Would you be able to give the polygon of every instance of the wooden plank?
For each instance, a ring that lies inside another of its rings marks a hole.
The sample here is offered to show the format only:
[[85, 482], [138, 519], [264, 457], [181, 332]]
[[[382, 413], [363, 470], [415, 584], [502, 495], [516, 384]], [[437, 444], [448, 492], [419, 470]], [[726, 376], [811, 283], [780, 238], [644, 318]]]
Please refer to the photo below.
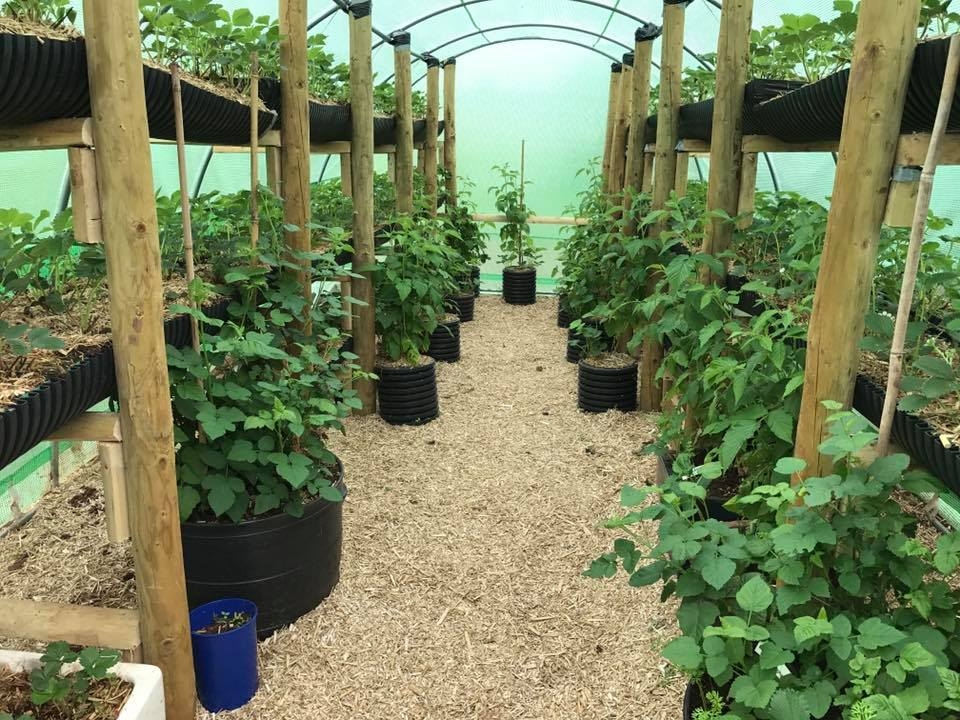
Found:
[[438, 59], [432, 56], [425, 56], [427, 64], [427, 83], [426, 98], [427, 102], [426, 133], [424, 148], [424, 163], [425, 193], [427, 197], [427, 208], [431, 216], [436, 216], [437, 212], [438, 174], [439, 112], [440, 90], [440, 63]]
[[634, 72], [632, 65], [635, 60], [634, 53], [624, 53], [623, 58], [622, 70], [618, 90], [618, 95], [612, 141], [610, 168], [610, 175], [608, 183], [610, 193], [615, 195], [622, 192], [625, 179], [627, 143], [628, 137], [628, 123], [633, 92]]
[[140, 647], [141, 637], [137, 610], [93, 607], [7, 598], [0, 598], [0, 636], [35, 640], [43, 642], [65, 641], [75, 645], [104, 647], [120, 650], [130, 650]]
[[643, 193], [648, 195], [652, 193], [654, 170], [654, 155], [651, 153], [644, 153], [643, 158], [643, 173], [641, 185], [641, 189]]
[[[168, 720], [194, 720], [196, 697], [182, 550], [174, 456], [173, 423], [163, 327], [164, 309], [158, 228], [153, 183], [141, 54], [138, 5], [132, 2], [106, 3], [96, 0], [83, 0], [90, 94], [97, 151], [105, 250], [125, 464], [128, 471], [129, 510], [144, 660], [162, 669]], [[104, 624], [85, 617], [81, 627], [101, 631]]]
[[803, 152], [836, 152], [840, 143], [835, 140], [818, 141], [806, 143], [789, 143], [770, 136], [756, 135], [748, 135], [743, 137], [743, 153], [776, 152], [790, 153]]
[[447, 173], [446, 182], [446, 188], [447, 204], [452, 207], [457, 205], [458, 199], [456, 111], [456, 58], [451, 58], [443, 63], [444, 97], [444, 115], [445, 121], [444, 138], [443, 163]]
[[887, 192], [897, 150], [907, 84], [914, 52], [920, 0], [864, 0], [860, 7], [835, 183], [809, 328], [804, 385], [794, 454], [805, 461], [806, 469], [792, 478], [796, 483], [804, 477], [829, 475], [832, 459], [821, 455], [818, 448], [826, 433], [826, 419], [830, 413], [821, 403], [829, 399], [850, 408], [866, 312], [875, 268], [878, 243], [886, 202]]
[[690, 158], [689, 153], [677, 152], [677, 167], [675, 185], [675, 191], [678, 197], [682, 197], [686, 196], [688, 187]]
[[348, 197], [353, 197], [352, 178], [352, 157], [350, 152], [340, 154], [340, 169], [341, 185], [342, 193]]
[[99, 442], [98, 447], [98, 452], [102, 467], [102, 475], [108, 540], [112, 543], [122, 543], [130, 538], [129, 516], [125, 470], [123, 461], [122, 444], [114, 442]]
[[392, 35], [395, 43], [395, 86], [397, 129], [395, 154], [389, 157], [394, 157], [394, 174], [396, 190], [396, 209], [400, 215], [413, 213], [414, 193], [413, 123], [411, 53], [410, 45], [411, 39], [408, 31]]
[[[266, 151], [266, 148], [278, 148], [281, 146], [280, 131], [276, 130], [270, 130], [262, 135], [259, 139], [257, 145], [261, 152]], [[250, 152], [250, 143], [235, 145], [213, 145], [212, 149], [214, 153], [222, 154], [241, 153], [246, 154]], [[170, 142], [168, 141], [163, 141], [162, 145]], [[153, 144], [161, 144], [156, 140]], [[193, 144], [188, 142], [188, 145]]]
[[913, 223], [914, 212], [919, 192], [920, 180], [920, 170], [916, 168], [909, 168], [899, 167], [895, 169], [888, 193], [887, 202], [884, 219], [884, 224], [890, 227], [911, 227]]
[[[590, 222], [586, 218], [581, 218], [562, 216], [531, 216], [528, 221], [529, 224], [536, 225], [586, 225]], [[475, 221], [479, 222], [502, 223], [508, 222], [506, 216], [501, 214], [491, 214], [477, 213], [472, 216]]]
[[282, 184], [281, 161], [281, 154], [278, 147], [266, 147], [266, 154], [267, 186], [276, 196], [281, 196]]
[[[352, 193], [354, 201], [353, 239], [354, 243], [352, 294], [361, 304], [354, 308], [354, 351], [362, 371], [372, 374], [376, 363], [376, 305], [372, 274], [372, 267], [375, 260], [374, 215], [373, 201], [374, 181], [373, 151], [374, 147], [373, 79], [372, 66], [372, 26], [369, 3], [355, 3], [349, 8], [350, 46], [350, 85], [352, 116]], [[373, 414], [376, 410], [376, 386], [372, 380], [358, 380], [355, 387], [363, 407], [356, 414]]]
[[[650, 86], [652, 67], [653, 38], [658, 34], [654, 26], [644, 24], [635, 32], [635, 41], [632, 107], [627, 145], [627, 158], [625, 172], [625, 187], [638, 191], [642, 189], [645, 161], [643, 150], [643, 143], [650, 100]], [[629, 210], [632, 200], [629, 196], [625, 198], [625, 208]]]
[[120, 442], [122, 438], [120, 426], [120, 417], [117, 413], [87, 412], [63, 425], [45, 439], [49, 441], [58, 440], [104, 442]]
[[620, 85], [622, 77], [622, 63], [614, 62], [611, 67], [611, 72], [608, 97], [607, 120], [601, 169], [602, 191], [609, 194], [609, 184], [612, 160], [612, 152], [620, 92]]
[[71, 147], [67, 149], [71, 188], [71, 202], [75, 237], [78, 243], [89, 244], [102, 244], [101, 209], [97, 176], [96, 153], [92, 148], [80, 147]]
[[47, 121], [28, 125], [0, 128], [0, 152], [9, 151], [43, 149], [62, 149], [70, 147], [93, 147], [94, 143], [93, 121], [89, 118], [73, 118]]
[[[911, 134], [901, 136], [899, 143], [896, 160], [896, 165], [922, 167], [930, 140], [930, 134]], [[953, 134], [949, 134], [944, 137], [938, 166], [951, 165], [960, 165], [960, 136]]]

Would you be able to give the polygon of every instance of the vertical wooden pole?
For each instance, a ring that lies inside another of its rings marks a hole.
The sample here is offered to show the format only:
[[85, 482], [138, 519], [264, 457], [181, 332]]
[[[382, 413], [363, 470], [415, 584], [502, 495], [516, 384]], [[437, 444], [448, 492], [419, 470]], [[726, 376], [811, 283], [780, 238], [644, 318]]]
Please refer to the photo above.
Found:
[[686, 152], [677, 152], [677, 164], [675, 180], [675, 191], [678, 197], [684, 197], [687, 193], [689, 173], [690, 155]]
[[[651, 207], [654, 211], [664, 209], [671, 193], [675, 189], [677, 162], [676, 146], [678, 142], [684, 32], [686, 0], [664, 0], [663, 15], [664, 19], [661, 61], [658, 117]], [[662, 387], [656, 376], [663, 358], [663, 349], [659, 342], [651, 337], [644, 340], [641, 363], [639, 400], [642, 411], [660, 411], [662, 397]], [[647, 293], [652, 292], [658, 279], [654, 273], [647, 282]], [[664, 221], [651, 228], [651, 232], [660, 234], [667, 228]]]
[[859, 349], [875, 266], [878, 242], [902, 118], [906, 89], [914, 53], [920, 0], [862, 0], [860, 8], [832, 200], [809, 329], [802, 402], [795, 443], [795, 455], [807, 462], [802, 477], [819, 476], [830, 470], [830, 459], [819, 454], [818, 447], [824, 436], [828, 412], [821, 403], [829, 399], [850, 406], [859, 358]]
[[104, 512], [107, 528], [108, 541], [113, 544], [124, 542], [130, 538], [129, 517], [129, 503], [127, 493], [126, 476], [123, 461], [122, 443], [112, 442], [99, 442], [98, 452], [101, 463], [104, 498]]
[[279, 197], [282, 196], [281, 157], [280, 147], [267, 147], [265, 153], [266, 159], [267, 181], [267, 185], [273, 194]]
[[[173, 63], [171, 70], [173, 105], [178, 164], [180, 199], [182, 222], [186, 281], [189, 289], [195, 278], [194, 247], [192, 229], [190, 194], [185, 146], [185, 131], [183, 117], [180, 71], [177, 63]], [[200, 352], [199, 324], [197, 318], [190, 315], [191, 343], [194, 352]], [[188, 288], [188, 305], [192, 308], [196, 307]]]
[[439, 115], [440, 87], [440, 61], [432, 55], [424, 55], [427, 66], [427, 79], [426, 100], [427, 104], [426, 127], [426, 134], [423, 151], [424, 165], [425, 193], [427, 197], [427, 209], [431, 216], [437, 216], [437, 205], [438, 181], [437, 177], [438, 161]]
[[[637, 29], [635, 36], [632, 109], [629, 121], [629, 130], [624, 184], [627, 189], [637, 193], [642, 190], [644, 167], [644, 139], [650, 99], [650, 85], [651, 77], [653, 40], [660, 35], [660, 27], [646, 23]], [[629, 209], [633, 197], [629, 191], [625, 196], [625, 208]]]
[[251, 56], [250, 127], [250, 202], [251, 224], [251, 247], [256, 249], [259, 243], [260, 227], [259, 196], [259, 80], [260, 71], [258, 55], [255, 51]]
[[424, 150], [422, 147], [417, 150], [416, 158], [417, 156], [416, 169], [422, 175], [425, 171], [426, 155]]
[[646, 194], [651, 194], [653, 187], [654, 161], [655, 157], [653, 153], [644, 152], [643, 157], [643, 172], [641, 186], [641, 191]]
[[624, 53], [623, 58], [622, 68], [611, 148], [611, 154], [609, 188], [611, 194], [617, 194], [623, 191], [625, 177], [628, 124], [631, 111], [631, 105], [633, 93], [634, 75], [633, 65], [635, 58], [634, 53]]
[[108, 3], [83, 0], [90, 95], [98, 162], [104, 241], [108, 276], [124, 456], [130, 499], [132, 541], [144, 659], [162, 669], [168, 720], [194, 720], [195, 690], [181, 541], [173, 440], [173, 424], [163, 328], [164, 311], [157, 219], [155, 208], [141, 56], [138, 5], [132, 0]]
[[281, 167], [283, 198], [283, 216], [285, 227], [294, 228], [285, 230], [285, 240], [291, 261], [302, 268], [297, 274], [303, 293], [309, 304], [312, 299], [311, 268], [309, 260], [295, 255], [309, 252], [311, 248], [310, 221], [310, 147], [307, 43], [307, 0], [280, 0], [280, 10], [281, 116]]
[[391, 37], [395, 50], [395, 85], [397, 129], [395, 165], [396, 181], [396, 195], [397, 211], [400, 215], [413, 213], [413, 201], [414, 163], [413, 158], [414, 142], [412, 97], [411, 56], [411, 37], [409, 32], [394, 33]]
[[391, 183], [396, 186], [397, 179], [396, 152], [392, 152], [387, 154], [387, 160], [388, 166], [387, 171], [387, 175]]
[[60, 445], [60, 441], [55, 441], [50, 444], [50, 451], [51, 455], [50, 464], [50, 481], [49, 486], [53, 489], [59, 487], [61, 479], [61, 468]]
[[[376, 310], [372, 271], [375, 260], [373, 197], [374, 145], [374, 124], [371, 43], [372, 31], [371, 4], [369, 0], [365, 2], [355, 2], [350, 5], [350, 91], [352, 115], [352, 135], [351, 168], [354, 217], [353, 239], [354, 243], [353, 271], [357, 276], [352, 281], [352, 294], [361, 304], [357, 306], [354, 322], [354, 349], [363, 371], [373, 373], [376, 362]], [[355, 385], [364, 407], [357, 414], [370, 414], [376, 411], [376, 388], [373, 382], [361, 379]]]
[[446, 186], [448, 206], [453, 207], [457, 206], [458, 189], [456, 143], [456, 59], [452, 58], [445, 61], [443, 65], [444, 79], [444, 115], [445, 121], [444, 140], [444, 166], [447, 172]]
[[605, 194], [610, 192], [609, 182], [611, 170], [613, 139], [620, 92], [620, 85], [622, 74], [622, 63], [614, 62], [611, 66], [611, 73], [608, 100], [607, 123], [601, 169], [602, 190]]
[[[717, 88], [713, 119], [707, 198], [707, 218], [703, 251], [716, 256], [729, 248], [735, 227], [733, 223], [709, 214], [719, 210], [732, 217], [738, 213], [740, 195], [742, 148], [742, 126], [744, 87], [748, 73], [753, 0], [728, 0], [723, 3], [720, 22], [716, 72]], [[704, 278], [719, 282], [723, 278], [705, 270]]]
[[91, 244], [100, 244], [102, 240], [101, 213], [97, 174], [96, 151], [90, 148], [71, 147], [67, 149], [71, 188], [71, 201], [75, 239], [78, 243]]
[[352, 178], [352, 156], [350, 152], [340, 154], [341, 184], [343, 194], [348, 197], [353, 197]]
[[738, 221], [739, 229], [745, 229], [751, 226], [753, 222], [752, 214], [755, 208], [756, 188], [758, 169], [758, 153], [744, 153], [741, 166], [740, 189], [737, 214], [741, 216]]

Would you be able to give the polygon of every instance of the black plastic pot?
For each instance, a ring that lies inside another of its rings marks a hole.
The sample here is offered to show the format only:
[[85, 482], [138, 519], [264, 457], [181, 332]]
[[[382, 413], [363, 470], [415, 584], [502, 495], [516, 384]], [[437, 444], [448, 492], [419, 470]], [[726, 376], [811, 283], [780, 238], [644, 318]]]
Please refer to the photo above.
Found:
[[474, 296], [479, 298], [481, 289], [480, 274], [480, 267], [476, 265], [471, 265], [470, 268], [471, 277], [473, 281], [474, 289]]
[[[731, 511], [724, 507], [725, 500], [719, 497], [708, 495], [705, 502], [706, 510], [706, 519], [714, 519], [723, 522], [734, 522], [743, 518], [740, 515]], [[658, 483], [667, 477], [672, 474], [673, 457], [670, 454], [665, 456], [658, 456]]]
[[[181, 533], [188, 600], [191, 609], [218, 599], [238, 597], [253, 601], [258, 607], [257, 636], [263, 639], [317, 607], [339, 582], [342, 538], [342, 503], [319, 498], [308, 502], [300, 518], [278, 514], [234, 524], [229, 522], [181, 523]], [[346, 495], [342, 464], [338, 459], [336, 487]]]
[[761, 296], [754, 291], [742, 290], [743, 286], [750, 282], [749, 278], [743, 275], [731, 273], [726, 275], [725, 283], [727, 290], [738, 293], [739, 299], [736, 305], [738, 310], [752, 316], [757, 316], [761, 314], [766, 310], [766, 306], [763, 301]]
[[604, 412], [611, 410], [634, 411], [637, 407], [637, 394], [638, 366], [635, 361], [626, 367], [614, 368], [597, 367], [582, 359], [578, 365], [578, 408], [590, 412]]
[[430, 422], [439, 415], [439, 402], [436, 380], [436, 363], [411, 367], [378, 367], [376, 372], [380, 379], [378, 386], [378, 408], [380, 416], [388, 423], [398, 425], [421, 425]]
[[529, 305], [536, 303], [536, 268], [525, 268], [508, 267], [503, 269], [503, 298], [506, 303], [514, 305]]
[[36, 445], [65, 423], [72, 420], [93, 406], [116, 393], [115, 369], [112, 345], [108, 344], [87, 354], [84, 358], [69, 368], [62, 377], [49, 380], [15, 400], [13, 405], [0, 413], [0, 469]]
[[476, 297], [471, 293], [457, 296], [448, 299], [447, 304], [453, 313], [457, 315], [461, 322], [468, 322], [474, 320], [475, 314], [475, 307]]
[[455, 362], [459, 360], [461, 355], [461, 345], [460, 318], [440, 323], [430, 337], [430, 343], [427, 351], [427, 355], [437, 360], [447, 362]]
[[571, 315], [566, 307], [566, 300], [565, 296], [561, 295], [558, 298], [558, 305], [557, 326], [561, 328], [569, 328], [572, 321]]
[[[165, 343], [176, 348], [184, 348], [192, 343], [190, 315], [183, 314], [164, 320], [164, 329]], [[207, 304], [203, 307], [204, 314], [212, 319], [225, 320], [230, 302], [230, 298], [223, 298]], [[201, 331], [215, 332], [216, 328], [204, 326]]]
[[[747, 83], [744, 88], [743, 119], [743, 135], [765, 134], [761, 119], [755, 111], [757, 105], [802, 87], [805, 83], [801, 81], [758, 79]], [[712, 131], [714, 108], [714, 99], [707, 100], [682, 106], [679, 111], [679, 138], [700, 139], [709, 142], [712, 138]]]

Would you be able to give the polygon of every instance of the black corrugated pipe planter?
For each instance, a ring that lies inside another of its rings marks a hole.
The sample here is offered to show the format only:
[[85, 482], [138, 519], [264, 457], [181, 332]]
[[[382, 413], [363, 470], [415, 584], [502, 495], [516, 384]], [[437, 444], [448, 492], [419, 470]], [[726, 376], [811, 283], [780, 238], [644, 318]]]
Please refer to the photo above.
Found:
[[461, 356], [461, 320], [455, 316], [447, 316], [437, 327], [431, 335], [427, 355], [439, 361], [448, 362], [457, 362]]
[[516, 305], [530, 305], [536, 303], [536, 267], [506, 267], [503, 271], [503, 299], [507, 304]]
[[461, 322], [466, 322], [473, 321], [475, 316], [475, 310], [476, 296], [471, 292], [463, 292], [461, 294], [448, 298], [447, 305], [452, 312], [457, 315]]
[[560, 328], [569, 328], [572, 321], [571, 316], [567, 307], [567, 300], [566, 296], [562, 294], [558, 296], [558, 307], [557, 326]]
[[[583, 354], [585, 343], [583, 336], [574, 328], [568, 327], [568, 337], [566, 349], [566, 361], [573, 363], [579, 363]], [[602, 350], [610, 350], [613, 346], [613, 342], [611, 338], [604, 336], [601, 347]], [[585, 320], [584, 322], [599, 328], [600, 324], [594, 320]]]
[[603, 353], [597, 356], [581, 359], [578, 365], [578, 406], [581, 410], [598, 413], [610, 410], [632, 411], [637, 409], [637, 395], [638, 365], [635, 359], [623, 353]]
[[378, 365], [376, 372], [380, 379], [378, 385], [378, 410], [381, 417], [388, 423], [398, 425], [421, 425], [430, 422], [439, 415], [439, 402], [436, 379], [436, 361], [424, 358], [422, 363], [416, 366], [402, 365]]
[[[711, 493], [711, 488], [707, 488], [708, 493], [705, 503], [705, 512], [701, 513], [700, 519], [713, 519], [723, 522], [734, 522], [742, 519], [740, 515], [724, 507], [724, 503], [731, 498], [721, 497], [719, 493]], [[661, 483], [672, 474], [674, 459], [672, 455], [663, 455], [658, 457], [657, 482]], [[724, 482], [724, 484], [732, 486], [740, 483], [734, 482]]]
[[479, 297], [481, 288], [480, 273], [481, 271], [480, 266], [476, 265], [469, 266], [471, 279], [473, 284], [474, 297]]
[[[317, 607], [330, 593], [339, 581], [342, 549], [342, 503], [316, 498], [305, 504], [303, 515], [298, 519], [283, 512], [238, 523], [220, 522], [182, 522], [181, 532], [188, 599], [191, 609], [207, 602], [228, 597], [239, 597], [253, 601], [258, 608], [257, 635], [262, 640]], [[343, 466], [338, 458], [334, 486], [346, 495]]]

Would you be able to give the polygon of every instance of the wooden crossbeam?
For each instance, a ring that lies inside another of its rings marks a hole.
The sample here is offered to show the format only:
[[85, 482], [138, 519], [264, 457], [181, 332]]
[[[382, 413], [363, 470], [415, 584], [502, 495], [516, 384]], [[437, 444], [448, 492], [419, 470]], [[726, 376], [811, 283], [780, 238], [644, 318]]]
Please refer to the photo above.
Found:
[[23, 126], [0, 128], [0, 151], [9, 151], [43, 149], [62, 149], [70, 147], [92, 147], [94, 143], [92, 120], [88, 118], [74, 118], [48, 121]]
[[114, 413], [87, 412], [62, 426], [48, 437], [47, 440], [61, 440], [107, 442], [120, 442], [122, 439], [119, 422], [119, 416]]
[[[569, 217], [562, 216], [531, 216], [528, 220], [528, 224], [551, 225], [588, 225], [588, 220], [584, 218]], [[473, 219], [478, 222], [503, 223], [507, 222], [507, 215], [497, 214], [485, 214], [479, 213], [473, 215]]]
[[63, 641], [76, 645], [104, 647], [127, 651], [136, 651], [141, 643], [138, 611], [131, 609], [115, 609], [6, 598], [0, 598], [0, 636], [35, 640], [44, 642]]

